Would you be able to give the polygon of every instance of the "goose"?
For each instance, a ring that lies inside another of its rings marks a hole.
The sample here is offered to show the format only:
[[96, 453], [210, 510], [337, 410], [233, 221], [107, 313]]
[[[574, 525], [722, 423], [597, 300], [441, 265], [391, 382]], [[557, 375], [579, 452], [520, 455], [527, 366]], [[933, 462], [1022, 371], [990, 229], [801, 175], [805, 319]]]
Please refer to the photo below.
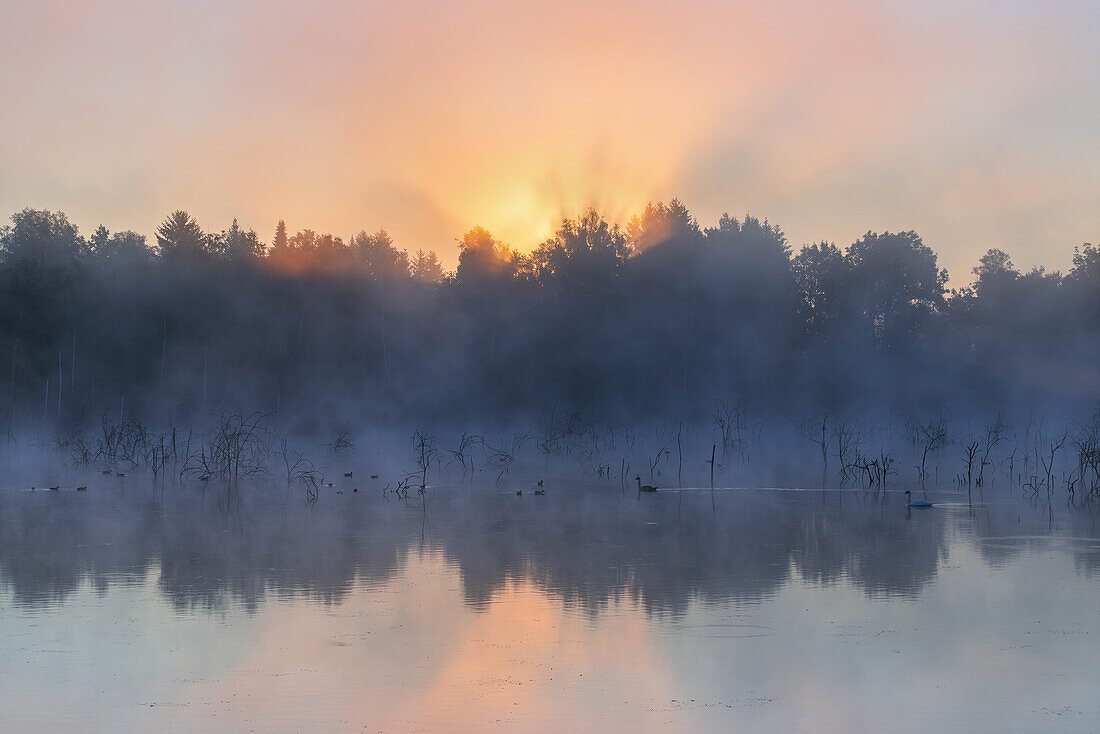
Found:
[[639, 492], [656, 492], [658, 488], [656, 486], [646, 485], [641, 484], [640, 476], [636, 476], [636, 480], [638, 484], [638, 488]]
[[904, 493], [908, 499], [907, 505], [908, 507], [927, 508], [933, 507], [934, 503], [924, 500], [911, 500], [911, 490], [906, 490]]

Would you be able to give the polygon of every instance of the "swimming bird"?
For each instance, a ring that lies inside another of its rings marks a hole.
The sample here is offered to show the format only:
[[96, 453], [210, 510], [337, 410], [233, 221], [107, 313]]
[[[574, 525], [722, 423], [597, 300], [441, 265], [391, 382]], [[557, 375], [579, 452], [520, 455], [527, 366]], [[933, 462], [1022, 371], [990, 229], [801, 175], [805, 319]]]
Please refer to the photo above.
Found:
[[907, 505], [908, 507], [929, 508], [934, 506], [934, 503], [924, 500], [911, 500], [911, 490], [906, 490], [904, 493], [908, 499]]
[[516, 490], [516, 495], [518, 496], [522, 496], [522, 490]]
[[52, 486], [48, 488], [52, 491], [58, 491], [60, 490], [60, 486]]
[[640, 476], [636, 476], [636, 480], [638, 484], [638, 488], [639, 492], [655, 492], [659, 489], [655, 486], [641, 484]]
[[87, 491], [87, 486], [77, 486], [75, 491], [82, 492]]
[[540, 479], [537, 483], [537, 485], [539, 488], [543, 488], [544, 484], [544, 481]]
[[349, 478], [353, 478], [353, 472], [346, 472], [345, 474], [344, 472], [344, 477]]
[[533, 493], [537, 496], [544, 496], [545, 494], [545, 489], [535, 489]]

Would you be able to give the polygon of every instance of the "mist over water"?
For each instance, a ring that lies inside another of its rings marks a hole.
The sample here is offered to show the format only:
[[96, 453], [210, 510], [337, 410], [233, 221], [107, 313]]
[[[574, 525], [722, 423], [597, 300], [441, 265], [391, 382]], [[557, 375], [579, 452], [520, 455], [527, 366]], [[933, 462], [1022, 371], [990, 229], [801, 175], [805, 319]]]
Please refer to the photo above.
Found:
[[1100, 3], [1085, 1], [906, 0], [405, 2], [236, 0], [0, 3], [6, 33], [0, 50], [0, 334], [0, 734], [195, 732], [561, 732], [966, 733], [1100, 732], [1100, 412], [1100, 95]]
[[269, 246], [237, 224], [210, 234], [183, 210], [167, 216], [152, 248], [140, 234], [99, 230], [86, 239], [61, 213], [24, 209], [0, 235], [0, 354], [8, 354], [0, 495], [0, 727], [5, 731], [586, 731], [1082, 731], [1098, 721], [1100, 427], [1095, 374], [1100, 249], [1081, 245], [1070, 273], [1018, 272], [1006, 253], [991, 249], [977, 264], [973, 286], [951, 288], [933, 250], [914, 232], [870, 233], [844, 248], [825, 242], [792, 250], [778, 226], [748, 216], [701, 227], [680, 201], [651, 205], [621, 229], [592, 211], [568, 220], [531, 254], [515, 251], [478, 226], [463, 235], [457, 272], [444, 273], [434, 253], [402, 251], [384, 231], [341, 237], [280, 226]]

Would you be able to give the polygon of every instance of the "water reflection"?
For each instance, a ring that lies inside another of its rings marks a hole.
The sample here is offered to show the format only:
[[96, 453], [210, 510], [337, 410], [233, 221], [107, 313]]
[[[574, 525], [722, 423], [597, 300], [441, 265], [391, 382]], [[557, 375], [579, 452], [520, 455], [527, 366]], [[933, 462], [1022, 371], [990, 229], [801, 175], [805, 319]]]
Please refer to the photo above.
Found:
[[914, 595], [933, 577], [947, 547], [944, 513], [908, 518], [901, 505], [870, 496], [850, 495], [847, 505], [808, 494], [765, 492], [724, 493], [712, 506], [709, 493], [669, 493], [637, 499], [603, 487], [560, 490], [552, 497], [527, 500], [489, 491], [436, 491], [426, 502], [386, 500], [372, 494], [330, 495], [313, 506], [250, 486], [228, 493], [209, 489], [204, 499], [192, 486], [153, 492], [131, 487], [106, 495], [8, 493], [0, 520], [0, 571], [19, 605], [59, 603], [86, 579], [103, 592], [111, 582], [139, 581], [153, 567], [162, 593], [178, 608], [220, 608], [230, 601], [252, 611], [269, 594], [298, 594], [331, 603], [344, 599], [355, 580], [382, 583], [400, 572], [404, 558], [412, 549], [439, 548], [459, 570], [466, 604], [482, 610], [511, 579], [527, 578], [565, 602], [594, 614], [624, 596], [635, 599], [650, 613], [682, 615], [692, 600], [749, 602], [774, 595], [795, 574], [822, 584], [847, 579], [871, 594]]
[[[0, 493], [0, 629], [5, 648], [0, 676], [24, 705], [0, 712], [4, 731], [63, 730], [91, 710], [101, 731], [151, 728], [381, 731], [580, 730], [728, 730], [735, 724], [749, 730], [992, 730], [1027, 719], [1039, 728], [1075, 730], [1100, 716], [1091, 694], [1098, 683], [1100, 546], [1093, 513], [1060, 511], [1052, 525], [1047, 507], [1002, 498], [973, 509], [947, 500], [934, 511], [908, 513], [900, 500], [860, 493], [755, 491], [665, 492], [641, 497], [608, 485], [561, 487], [538, 499], [485, 489], [441, 488], [404, 503], [372, 492], [325, 494], [314, 504], [270, 486], [151, 488], [135, 483], [84, 493]], [[83, 692], [60, 705], [47, 693], [63, 679]], [[938, 700], [934, 712], [920, 708], [912, 692]]]

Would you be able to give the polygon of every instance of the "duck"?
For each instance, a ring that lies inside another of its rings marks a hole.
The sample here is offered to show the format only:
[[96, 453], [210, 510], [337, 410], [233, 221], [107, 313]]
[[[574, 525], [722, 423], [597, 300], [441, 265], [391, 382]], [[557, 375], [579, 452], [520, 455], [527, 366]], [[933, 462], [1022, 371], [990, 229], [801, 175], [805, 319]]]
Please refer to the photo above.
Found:
[[546, 494], [545, 489], [535, 489], [533, 493], [537, 496], [543, 496]]
[[79, 492], [83, 492], [87, 491], [87, 486], [77, 486], [75, 490]]
[[907, 496], [907, 507], [928, 508], [933, 507], [934, 503], [924, 500], [911, 500], [911, 490], [907, 490], [903, 493]]
[[521, 489], [520, 490], [516, 490], [515, 494], [518, 496], [522, 496], [523, 493]]
[[641, 484], [640, 476], [636, 476], [636, 480], [638, 484], [638, 488], [639, 492], [655, 492], [659, 490], [656, 486], [646, 485]]
[[344, 472], [344, 477], [349, 478], [353, 478], [353, 472], [346, 472], [345, 474]]

